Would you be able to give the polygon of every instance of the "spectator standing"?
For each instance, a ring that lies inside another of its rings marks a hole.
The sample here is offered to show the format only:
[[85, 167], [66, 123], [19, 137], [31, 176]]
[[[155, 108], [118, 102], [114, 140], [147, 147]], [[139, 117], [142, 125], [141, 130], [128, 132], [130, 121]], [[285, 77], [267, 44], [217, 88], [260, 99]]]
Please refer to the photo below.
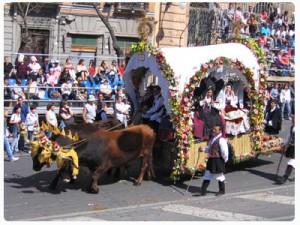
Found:
[[124, 124], [124, 125], [126, 128], [128, 124], [128, 120], [130, 105], [125, 103], [125, 99], [123, 99], [120, 95], [118, 98], [117, 96], [116, 107], [116, 116], [119, 121]]
[[261, 28], [260, 33], [266, 36], [266, 37], [270, 37], [271, 33], [271, 31], [269, 27], [268, 27], [266, 23], [262, 23], [261, 26]]
[[[53, 127], [58, 127], [58, 123], [55, 111], [55, 107], [53, 103], [49, 103], [47, 106], [46, 116], [46, 120], [47, 124], [51, 125]], [[52, 136], [52, 132], [48, 131], [49, 132], [46, 132], [47, 137], [50, 138]]]
[[222, 21], [224, 29], [223, 31], [222, 38], [224, 41], [228, 39], [230, 26], [234, 18], [235, 11], [233, 5], [233, 3], [229, 3], [229, 9], [226, 9], [224, 12], [223, 17], [223, 21]]
[[241, 7], [237, 7], [236, 11], [235, 9], [234, 20], [237, 21], [243, 21], [244, 20], [243, 15], [243, 11], [242, 13]]
[[119, 73], [121, 78], [123, 78], [125, 70], [125, 67], [123, 63], [122, 63], [119, 68]]
[[260, 21], [263, 23], [267, 22], [268, 14], [266, 10], [262, 10], [262, 12], [260, 14]]
[[270, 92], [270, 97], [278, 102], [279, 100], [280, 93], [279, 90], [279, 85], [276, 83], [273, 87]]
[[12, 128], [12, 136], [13, 140], [11, 146], [13, 152], [19, 152], [21, 146], [20, 145], [19, 138], [20, 140], [20, 124], [22, 123], [21, 116], [21, 107], [18, 105], [16, 105], [14, 109], [15, 109], [13, 114], [12, 115], [10, 119], [10, 125]]
[[34, 127], [39, 127], [39, 117], [37, 112], [36, 109], [37, 108], [35, 104], [34, 104], [30, 106], [30, 113], [28, 113], [26, 118], [25, 125], [27, 129], [28, 134], [28, 138], [31, 142], [33, 138]]
[[61, 129], [74, 123], [75, 122], [74, 115], [67, 101], [62, 101], [60, 105], [59, 114], [59, 118], [60, 122], [59, 127]]
[[287, 29], [289, 24], [288, 13], [288, 11], [285, 11], [282, 17], [283, 22], [283, 26]]
[[247, 23], [248, 23], [250, 36], [253, 38], [257, 37], [256, 36], [257, 29], [258, 23], [254, 14], [250, 15], [250, 18]]
[[13, 68], [13, 66], [11, 62], [9, 60], [8, 56], [5, 56], [4, 59], [4, 76], [7, 77], [8, 77], [11, 72]]
[[249, 13], [249, 17], [251, 14], [254, 14], [254, 11], [253, 6], [249, 5], [251, 6], [248, 6], [248, 11], [247, 12]]
[[3, 131], [4, 135], [4, 149], [7, 155], [8, 159], [8, 161], [12, 162], [15, 161], [19, 160], [19, 158], [14, 156], [13, 153], [12, 147], [10, 143], [9, 142], [8, 137], [10, 134], [9, 129], [8, 131], [7, 123], [8, 113], [6, 110], [4, 113], [4, 133]]
[[95, 61], [94, 60], [90, 60], [89, 64], [89, 68], [88, 71], [90, 76], [94, 76], [96, 73]]
[[88, 99], [87, 104], [85, 104], [83, 111], [83, 119], [85, 123], [94, 123], [96, 115], [96, 109], [97, 107], [94, 102], [95, 102], [95, 97], [93, 95], [89, 95]]
[[18, 58], [16, 63], [17, 75], [17, 79], [27, 79], [30, 69], [26, 63], [24, 61], [24, 55], [20, 54]]
[[14, 114], [19, 106], [21, 109], [21, 119], [23, 123], [25, 123], [27, 115], [29, 112], [28, 105], [24, 100], [22, 97], [20, 97], [17, 99], [17, 103], [13, 109], [13, 112]]
[[[284, 89], [281, 90], [280, 95], [280, 99], [282, 111], [282, 117], [286, 119], [287, 120], [291, 120], [291, 107], [290, 103], [291, 101], [291, 91], [289, 87], [289, 84], [285, 84]], [[287, 111], [286, 115], [284, 114], [285, 110]]]
[[96, 114], [96, 121], [105, 120], [107, 120], [107, 106], [105, 102], [104, 103], [104, 98], [103, 94], [99, 93], [98, 96], [98, 100]]

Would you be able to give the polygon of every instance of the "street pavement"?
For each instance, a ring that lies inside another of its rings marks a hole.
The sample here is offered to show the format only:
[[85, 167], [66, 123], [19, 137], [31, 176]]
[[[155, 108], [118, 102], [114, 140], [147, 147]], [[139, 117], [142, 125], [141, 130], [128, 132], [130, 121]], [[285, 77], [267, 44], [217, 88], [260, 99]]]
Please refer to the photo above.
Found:
[[[141, 186], [134, 186], [132, 180], [119, 180], [109, 176], [101, 180], [100, 190], [99, 194], [88, 194], [83, 190], [87, 183], [86, 171], [81, 170], [78, 182], [72, 185], [61, 183], [60, 189], [54, 192], [50, 192], [47, 187], [56, 174], [54, 166], [35, 173], [32, 169], [32, 161], [29, 155], [22, 155], [20, 160], [16, 162], [4, 162], [4, 218], [9, 221], [23, 220], [54, 221], [157, 221], [240, 221], [289, 221], [295, 218], [295, 186], [292, 180], [283, 185], [278, 185], [274, 183], [276, 171], [281, 154], [275, 153], [269, 156], [260, 155], [258, 159], [252, 159], [234, 166], [226, 175], [226, 194], [218, 198], [214, 195], [218, 190], [217, 181], [212, 181], [208, 188], [209, 192], [207, 196], [203, 197], [199, 196], [202, 179], [201, 177], [175, 184], [166, 177], [149, 181], [145, 180]], [[280, 168], [280, 176], [284, 173], [287, 160], [283, 158]], [[289, 122], [285, 120], [281, 135], [285, 135], [289, 127]], [[130, 176], [137, 177], [137, 171], [130, 170]], [[189, 191], [185, 192], [188, 185], [190, 185]]]

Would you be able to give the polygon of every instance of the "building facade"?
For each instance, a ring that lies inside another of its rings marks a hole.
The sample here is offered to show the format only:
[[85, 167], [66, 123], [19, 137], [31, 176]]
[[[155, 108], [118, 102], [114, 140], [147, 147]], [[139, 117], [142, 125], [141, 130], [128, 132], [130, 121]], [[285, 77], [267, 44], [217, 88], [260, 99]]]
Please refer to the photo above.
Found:
[[[29, 3], [23, 3], [23, 8], [18, 7], [18, 3], [8, 3], [4, 5], [4, 49], [5, 55], [11, 56], [12, 61], [18, 52], [41, 54], [49, 54], [51, 58], [55, 58], [63, 61], [70, 56], [75, 59], [74, 64], [78, 58], [95, 59], [98, 66], [102, 60], [109, 60], [116, 59], [116, 53], [113, 47], [112, 38], [108, 29], [96, 12], [94, 6], [88, 3], [71, 2], [57, 3], [52, 3], [30, 3], [28, 14], [26, 16], [26, 27], [24, 22], [24, 12]], [[129, 52], [131, 44], [140, 40], [140, 36], [138, 30], [141, 19], [145, 17], [149, 17], [153, 18], [154, 22], [151, 33], [148, 38], [148, 42], [152, 43], [155, 47], [179, 47], [210, 44], [214, 34], [213, 33], [218, 25], [214, 20], [216, 20], [216, 9], [221, 11], [228, 8], [229, 3], [207, 3], [203, 2], [199, 3], [173, 2], [150, 2], [146, 3], [136, 2], [131, 2], [109, 3], [103, 2], [98, 5], [99, 11], [108, 21], [114, 31], [118, 45], [121, 49], [124, 57]], [[282, 12], [286, 10], [292, 13], [295, 9], [293, 3], [253, 3], [249, 2], [245, 3], [234, 3], [235, 8], [240, 7], [244, 10], [247, 10], [249, 5], [253, 6], [258, 13], [263, 9], [271, 9], [275, 7], [280, 7]], [[24, 39], [24, 32], [25, 26], [30, 39]]]
[[[116, 55], [114, 50], [111, 36], [109, 31], [97, 14], [93, 5], [82, 3], [77, 3], [67, 2], [65, 3], [40, 3], [40, 6], [34, 5], [30, 5], [30, 7], [37, 7], [36, 10], [29, 11], [26, 17], [27, 31], [30, 37], [24, 42], [24, 16], [17, 5], [13, 3], [5, 4], [4, 9], [4, 33], [5, 55], [11, 56], [11, 60], [14, 60], [16, 53], [20, 52], [31, 54], [31, 53], [45, 55], [60, 60], [62, 63], [67, 57], [72, 56], [74, 64], [78, 58], [95, 59], [98, 65], [103, 60], [109, 60], [116, 59]], [[101, 13], [108, 21], [114, 31], [118, 43], [124, 55], [129, 51], [131, 43], [139, 41], [138, 26], [141, 17], [155, 15], [150, 10], [149, 3], [109, 3], [111, 4], [102, 3], [97, 7]], [[27, 6], [23, 5], [24, 9]]]

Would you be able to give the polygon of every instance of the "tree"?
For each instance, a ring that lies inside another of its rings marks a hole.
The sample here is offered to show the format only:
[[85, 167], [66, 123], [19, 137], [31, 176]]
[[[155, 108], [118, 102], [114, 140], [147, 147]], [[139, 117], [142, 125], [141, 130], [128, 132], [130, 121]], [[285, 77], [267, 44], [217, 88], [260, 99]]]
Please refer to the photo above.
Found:
[[118, 58], [118, 64], [120, 63], [120, 59], [119, 58], [123, 55], [122, 52], [121, 48], [118, 46], [117, 42], [117, 38], [116, 38], [114, 30], [110, 23], [109, 24], [108, 18], [110, 14], [110, 11], [112, 6], [110, 6], [110, 9], [108, 13], [106, 18], [99, 9], [98, 6], [99, 6], [98, 3], [91, 3], [96, 11], [96, 12], [98, 16], [101, 20], [108, 30], [110, 34], [112, 41], [113, 47], [115, 51]]
[[39, 3], [29, 2], [25, 3], [19, 2], [17, 2], [13, 4], [16, 8], [18, 14], [22, 19], [23, 25], [21, 31], [21, 44], [19, 50], [19, 51], [23, 49], [26, 45], [31, 42], [31, 38], [28, 31], [28, 23], [27, 19], [28, 15], [29, 15], [34, 12], [35, 13], [39, 13], [43, 7], [44, 3]]

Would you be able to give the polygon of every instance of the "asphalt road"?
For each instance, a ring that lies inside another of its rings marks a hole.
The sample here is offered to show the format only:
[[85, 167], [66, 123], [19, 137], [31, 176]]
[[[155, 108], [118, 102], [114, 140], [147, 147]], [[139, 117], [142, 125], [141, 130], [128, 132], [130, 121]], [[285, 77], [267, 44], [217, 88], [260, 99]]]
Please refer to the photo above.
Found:
[[[99, 220], [118, 221], [179, 221], [228, 220], [246, 221], [281, 220], [292, 220], [295, 215], [295, 189], [293, 181], [289, 181], [285, 184], [280, 186], [274, 184], [276, 168], [281, 154], [274, 153], [270, 156], [261, 156], [257, 159], [253, 159], [236, 166], [226, 174], [226, 195], [215, 198], [214, 193], [218, 191], [217, 181], [212, 182], [208, 189], [210, 193], [204, 197], [199, 196], [200, 187], [202, 182], [201, 176], [191, 181], [186, 181], [181, 184], [175, 184], [166, 178], [149, 181], [145, 180], [141, 186], [134, 186], [130, 180], [119, 180], [109, 177], [103, 179], [99, 194], [89, 194], [82, 190], [88, 181], [84, 179], [74, 184], [61, 184], [59, 191], [50, 192], [47, 187], [55, 175], [55, 166], [36, 172], [32, 171], [32, 162], [29, 155], [22, 155], [20, 160], [16, 162], [4, 162], [4, 219], [11, 221], [19, 220], [78, 221], [82, 220], [87, 221]], [[286, 163], [285, 157], [281, 163], [280, 174], [284, 174]], [[289, 126], [286, 120], [283, 126], [282, 136]], [[130, 176], [136, 176], [136, 171], [131, 171]], [[184, 191], [190, 183], [189, 193]], [[80, 177], [84, 177], [85, 171], [81, 171]]]

